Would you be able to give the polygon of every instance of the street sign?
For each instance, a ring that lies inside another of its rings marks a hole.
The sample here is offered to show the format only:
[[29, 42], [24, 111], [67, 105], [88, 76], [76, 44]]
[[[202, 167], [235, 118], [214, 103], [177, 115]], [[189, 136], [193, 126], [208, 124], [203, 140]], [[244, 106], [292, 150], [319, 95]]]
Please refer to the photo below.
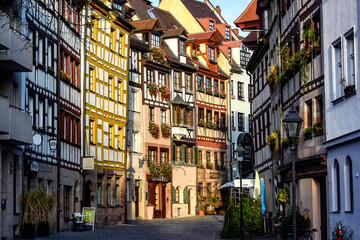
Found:
[[82, 158], [83, 160], [83, 168], [81, 169], [86, 170], [94, 170], [94, 157], [84, 157]]
[[[242, 187], [245, 188], [250, 188], [254, 187], [255, 183], [255, 179], [242, 179]], [[240, 179], [235, 179], [234, 182], [234, 187], [240, 187]]]

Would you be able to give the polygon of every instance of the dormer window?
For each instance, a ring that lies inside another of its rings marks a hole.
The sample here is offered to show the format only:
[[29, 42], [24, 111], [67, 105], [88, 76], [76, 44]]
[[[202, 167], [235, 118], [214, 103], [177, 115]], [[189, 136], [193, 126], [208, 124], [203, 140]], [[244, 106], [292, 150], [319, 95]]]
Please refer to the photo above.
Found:
[[214, 30], [214, 21], [210, 20], [209, 21], [209, 30], [212, 31]]
[[209, 60], [211, 60], [215, 61], [215, 57], [214, 48], [210, 47], [208, 48], [209, 56]]
[[117, 3], [113, 3], [112, 6], [113, 10], [118, 10], [120, 13], [122, 10], [122, 6], [121, 5]]
[[225, 28], [226, 34], [226, 40], [230, 40], [230, 27], [226, 26]]
[[160, 37], [154, 34], [151, 34], [151, 47], [154, 47], [159, 48], [160, 46]]
[[183, 40], [179, 40], [179, 53], [181, 54], [185, 54], [185, 42]]

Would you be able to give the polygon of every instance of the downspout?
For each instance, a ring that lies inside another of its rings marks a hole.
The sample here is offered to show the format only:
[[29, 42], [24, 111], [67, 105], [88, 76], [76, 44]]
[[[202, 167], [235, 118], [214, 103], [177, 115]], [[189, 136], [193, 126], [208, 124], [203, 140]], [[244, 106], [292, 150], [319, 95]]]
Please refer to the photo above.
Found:
[[[252, 132], [250, 134], [252, 138], [252, 146], [251, 157], [253, 165], [253, 173], [255, 177], [255, 160], [254, 151], [253, 136]], [[253, 115], [252, 106], [253, 94], [251, 100], [249, 97], [250, 107], [250, 116], [248, 117], [251, 117], [251, 124], [253, 125], [253, 121], [252, 117]], [[249, 77], [249, 80], [251, 88], [251, 92], [253, 93], [252, 76], [246, 68], [246, 73]], [[253, 129], [255, 128], [251, 127], [252, 131], [255, 130]], [[248, 93], [249, 95], [249, 90]], [[250, 129], [250, 126], [249, 127]]]
[[[84, 7], [85, 12], [84, 16], [82, 20], [83, 29], [82, 30], [82, 34], [83, 44], [81, 52], [81, 73], [82, 71], [81, 78], [81, 91], [82, 95], [81, 100], [81, 122], [82, 120], [81, 128], [81, 132], [82, 140], [81, 149], [82, 157], [83, 157], [87, 156], [86, 147], [86, 133], [85, 129], [86, 121], [86, 100], [85, 102], [86, 96], [86, 55], [87, 33], [87, 25], [88, 5], [92, 3], [92, 0], [90, 0], [90, 1], [86, 3]], [[85, 173], [83, 169], [81, 169], [81, 173], [83, 177], [83, 184], [82, 194], [83, 204], [80, 205], [84, 205], [85, 197]], [[81, 208], [83, 207], [85, 206], [81, 206]]]
[[56, 99], [57, 105], [57, 145], [56, 149], [57, 169], [57, 220], [57, 224], [56, 226], [57, 232], [60, 232], [60, 194], [61, 190], [60, 177], [60, 171], [61, 163], [60, 156], [61, 152], [60, 131], [61, 124], [60, 107], [60, 80], [61, 62], [60, 58], [61, 52], [61, 33], [60, 26], [61, 28], [60, 19], [60, 13], [61, 1], [58, 0], [58, 4], [57, 29], [57, 43], [58, 41], [57, 48], [57, 74], [56, 93], [57, 101]]
[[[229, 180], [230, 182], [233, 178], [233, 174], [231, 166], [231, 162], [233, 158], [233, 154], [232, 139], [232, 131], [228, 130], [229, 131], [228, 138], [228, 139], [230, 143], [230, 157], [228, 163], [230, 171], [229, 170], [230, 176]], [[231, 79], [232, 73], [231, 71], [230, 76], [228, 96], [228, 102], [230, 113], [230, 119], [231, 117]], [[231, 119], [230, 120], [231, 122]]]
[[[125, 162], [125, 172], [124, 170], [125, 178], [125, 207], [124, 212], [125, 218], [124, 220], [126, 225], [127, 221], [127, 202], [129, 187], [127, 184], [127, 166], [128, 146], [127, 142], [128, 132], [127, 126], [128, 128], [128, 112], [126, 116], [125, 135]], [[129, 38], [128, 43], [128, 47], [127, 51], [128, 51], [127, 55], [128, 59], [128, 70], [129, 70], [131, 64], [129, 60], [130, 56], [130, 48], [131, 44], [130, 41], [130, 36], [133, 32], [133, 30], [132, 29], [129, 33], [128, 38]], [[129, 80], [130, 82], [129, 75], [129, 71], [126, 72], [128, 73], [127, 77], [126, 87], [127, 95], [127, 106], [129, 103]]]

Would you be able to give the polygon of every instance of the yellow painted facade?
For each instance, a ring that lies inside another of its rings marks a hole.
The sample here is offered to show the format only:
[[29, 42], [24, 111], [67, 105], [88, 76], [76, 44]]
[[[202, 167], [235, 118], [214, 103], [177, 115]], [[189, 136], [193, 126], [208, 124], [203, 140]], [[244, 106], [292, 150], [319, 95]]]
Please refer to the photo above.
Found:
[[[164, 1], [164, 0], [159, 4], [159, 8], [169, 11], [183, 26], [189, 33], [194, 33], [203, 32], [204, 30], [194, 17], [190, 13], [181, 1]], [[186, 21], [182, 21], [182, 19], [186, 19]]]
[[227, 57], [226, 57], [222, 51], [218, 51], [221, 53], [218, 54], [217, 63], [218, 61], [218, 66], [228, 75], [230, 75], [230, 65]]
[[[129, 32], [122, 22], [117, 19], [111, 12], [106, 11], [104, 7], [99, 6], [93, 2], [89, 5], [88, 16], [91, 21], [87, 30], [86, 57], [86, 95], [85, 99], [86, 103], [86, 125], [85, 129], [86, 133], [86, 155], [95, 157], [95, 168], [118, 170], [125, 170], [126, 148], [125, 138], [127, 117], [128, 73], [129, 45], [130, 45]], [[108, 6], [112, 1], [103, 1], [104, 4]]]

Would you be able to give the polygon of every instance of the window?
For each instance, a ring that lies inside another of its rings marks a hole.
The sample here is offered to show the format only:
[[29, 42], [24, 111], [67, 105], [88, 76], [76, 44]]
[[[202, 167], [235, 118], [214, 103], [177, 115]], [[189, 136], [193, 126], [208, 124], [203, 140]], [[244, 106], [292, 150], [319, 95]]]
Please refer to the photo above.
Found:
[[180, 72], [174, 71], [174, 86], [175, 90], [181, 90], [181, 79]]
[[97, 186], [97, 204], [100, 205], [102, 204], [102, 176], [100, 176], [98, 177]]
[[113, 130], [113, 126], [109, 126], [109, 145], [112, 149], [114, 147], [113, 138], [113, 132], [114, 134]]
[[133, 152], [138, 152], [138, 133], [133, 133]]
[[117, 91], [118, 95], [118, 100], [117, 98], [118, 102], [122, 102], [122, 98], [123, 94], [122, 89], [122, 81], [118, 81], [118, 93]]
[[323, 125], [323, 100], [322, 96], [318, 96], [320, 97], [315, 98], [315, 105], [316, 103], [315, 108], [316, 108], [315, 111], [314, 121], [317, 122], [321, 123], [322, 127]]
[[154, 47], [159, 48], [160, 46], [160, 37], [156, 35], [152, 34], [151, 35], [151, 47]]
[[168, 152], [165, 150], [161, 150], [160, 153], [160, 161], [161, 163], [168, 162]]
[[199, 160], [199, 164], [203, 164], [202, 157], [202, 151], [199, 150], [198, 152]]
[[185, 148], [187, 149], [187, 161], [189, 164], [193, 164], [194, 163], [194, 159], [193, 155], [194, 153], [194, 149], [189, 147]]
[[210, 157], [210, 152], [206, 152], [206, 163], [208, 166], [211, 162]]
[[35, 115], [34, 110], [34, 96], [29, 94], [28, 100], [29, 98], [28, 105], [28, 111], [32, 117], [32, 125], [34, 125], [34, 119]]
[[43, 119], [44, 121], [44, 102], [41, 100], [39, 100], [39, 104], [38, 108], [39, 106], [38, 113], [38, 128], [42, 129], [44, 126]]
[[155, 162], [157, 158], [156, 155], [156, 149], [154, 149], [150, 148], [148, 153], [149, 161], [151, 162]]
[[226, 122], [225, 113], [221, 113], [221, 121], [220, 119], [221, 123], [221, 127], [223, 127], [221, 128], [226, 127]]
[[200, 122], [200, 120], [204, 121], [205, 120], [204, 115], [204, 108], [199, 108], [198, 111], [198, 122]]
[[155, 121], [154, 112], [154, 108], [153, 107], [149, 107], [149, 121]]
[[218, 166], [218, 153], [216, 152], [214, 152], [214, 162], [215, 166]]
[[225, 166], [225, 162], [226, 154], [223, 152], [221, 152], [221, 166], [224, 167]]
[[332, 190], [333, 208], [333, 212], [339, 212], [341, 208], [341, 203], [340, 198], [341, 200], [340, 193], [340, 176], [339, 165], [337, 159], [335, 159], [333, 164], [332, 175]]
[[226, 40], [230, 40], [230, 27], [226, 26], [225, 26]]
[[154, 82], [153, 70], [147, 69], [147, 82]]
[[214, 122], [216, 126], [217, 129], [219, 129], [220, 122], [219, 119], [220, 121], [219, 116], [219, 112], [215, 112], [214, 115]]
[[115, 187], [115, 205], [120, 205], [120, 178], [116, 178]]
[[215, 92], [219, 91], [219, 81], [218, 80], [214, 80], [214, 92], [217, 93]]
[[250, 114], [248, 117], [249, 131], [249, 133], [252, 134], [252, 117]]
[[118, 51], [118, 53], [121, 55], [123, 55], [123, 47], [122, 49], [123, 45], [123, 35], [121, 32], [119, 35]]
[[346, 211], [350, 212], [354, 210], [353, 193], [353, 181], [352, 166], [352, 162], [349, 156], [348, 155], [345, 162], [344, 175], [344, 180], [345, 190], [344, 188], [345, 194], [345, 211]]
[[312, 127], [313, 123], [312, 122], [312, 100], [309, 101], [305, 103], [306, 105], [306, 126], [308, 127]]
[[48, 68], [53, 69], [54, 58], [53, 49], [54, 49], [53, 47], [53, 43], [49, 41], [48, 40], [48, 45], [47, 52], [48, 50], [47, 54], [49, 55], [47, 55], [48, 59], [47, 57], [48, 64]]
[[214, 48], [210, 47], [208, 47], [209, 56], [209, 60], [211, 60], [215, 61], [215, 57]]
[[38, 37], [38, 63], [42, 65], [45, 65], [45, 41], [44, 36], [43, 38], [40, 34]]
[[166, 85], [165, 76], [165, 74], [161, 73], [159, 73], [158, 76], [159, 80], [158, 78], [159, 85]]
[[114, 50], [114, 44], [115, 46], [114, 41], [114, 35], [116, 31], [114, 28], [111, 28], [110, 36], [110, 40], [109, 45], [110, 50]]
[[162, 123], [166, 123], [166, 110], [162, 109], [160, 111], [161, 120], [160, 118], [161, 122]]
[[95, 90], [94, 87], [94, 70], [93, 68], [89, 68], [89, 89], [90, 91], [94, 91]]
[[106, 196], [107, 194], [107, 205], [110, 206], [111, 204], [111, 178], [107, 178], [107, 183], [106, 188], [107, 192]]
[[231, 62], [231, 48], [228, 48], [228, 61]]
[[191, 109], [187, 109], [186, 111], [187, 113], [186, 122], [188, 126], [193, 126], [193, 110]]
[[179, 196], [180, 198], [180, 191], [178, 186], [176, 189], [176, 191], [175, 202], [178, 203], [180, 202]]
[[222, 81], [220, 81], [220, 93], [225, 94], [225, 83]]
[[244, 131], [244, 113], [238, 113], [238, 131]]
[[131, 63], [130, 70], [137, 71], [138, 71], [138, 52], [134, 51], [131, 51], [131, 60], [130, 65]]
[[131, 101], [132, 99], [132, 110], [135, 111], [137, 110], [137, 93], [133, 91], [134, 92], [131, 92], [132, 97]]
[[108, 98], [112, 98], [113, 97], [112, 93], [113, 83], [113, 79], [114, 78], [110, 77], [108, 79]]
[[242, 68], [245, 68], [247, 66], [250, 56], [250, 54], [247, 48], [243, 45], [242, 46], [240, 52], [240, 64]]
[[50, 130], [52, 133], [53, 121], [53, 105], [49, 103], [48, 102], [47, 122], [48, 130]]
[[230, 89], [231, 95], [234, 95], [234, 80], [231, 80]]
[[96, 20], [95, 16], [91, 16], [91, 19], [92, 25], [90, 25], [90, 37], [93, 39], [95, 39], [95, 31], [96, 27], [95, 24]]
[[232, 111], [231, 114], [231, 126], [234, 127], [235, 127], [234, 122], [234, 111]]
[[240, 82], [238, 82], [238, 100], [244, 100], [243, 88], [244, 84], [245, 83]]
[[253, 89], [252, 85], [249, 84], [248, 87], [248, 101], [251, 102], [253, 97]]
[[339, 86], [339, 83], [342, 83], [342, 62], [341, 51], [341, 42], [339, 38], [339, 40], [334, 46], [333, 44], [334, 58], [334, 64], [333, 68], [335, 81], [337, 86], [338, 86], [336, 89], [336, 98], [338, 98], [342, 96], [343, 94], [343, 88], [344, 88], [343, 84], [340, 85], [342, 86]]
[[118, 133], [119, 135], [117, 139], [117, 141], [118, 139], [117, 148], [121, 150], [123, 149], [123, 142], [124, 138], [123, 133], [123, 128], [119, 126], [118, 129]]
[[210, 110], [205, 111], [207, 112], [207, 117], [206, 115], [207, 119], [207, 123], [211, 123], [212, 121], [212, 111]]
[[347, 86], [350, 86], [355, 84], [355, 63], [354, 44], [354, 35], [352, 30], [350, 34], [346, 36], [346, 48], [347, 46], [346, 53], [347, 64], [346, 67], [346, 74]]
[[182, 160], [181, 158], [182, 146], [180, 145], [178, 145], [174, 148], [176, 148], [175, 156], [175, 160], [176, 162], [180, 162]]
[[214, 30], [214, 21], [210, 20], [209, 21], [209, 30], [212, 31]]
[[204, 87], [204, 80], [202, 75], [198, 75], [198, 89], [199, 89]]
[[90, 143], [95, 144], [94, 131], [94, 120], [90, 120], [89, 125], [89, 135]]
[[64, 208], [63, 206], [64, 212], [64, 219], [70, 219], [70, 202], [71, 188], [73, 187], [69, 186], [64, 186]]
[[186, 86], [186, 90], [191, 92], [192, 90], [193, 92], [192, 76], [191, 74], [187, 74], [186, 72], [185, 76]]
[[185, 54], [186, 52], [186, 46], [184, 41], [183, 40], [179, 40], [179, 53], [181, 54]]
[[206, 90], [211, 90], [211, 79], [207, 77], [206, 80]]

